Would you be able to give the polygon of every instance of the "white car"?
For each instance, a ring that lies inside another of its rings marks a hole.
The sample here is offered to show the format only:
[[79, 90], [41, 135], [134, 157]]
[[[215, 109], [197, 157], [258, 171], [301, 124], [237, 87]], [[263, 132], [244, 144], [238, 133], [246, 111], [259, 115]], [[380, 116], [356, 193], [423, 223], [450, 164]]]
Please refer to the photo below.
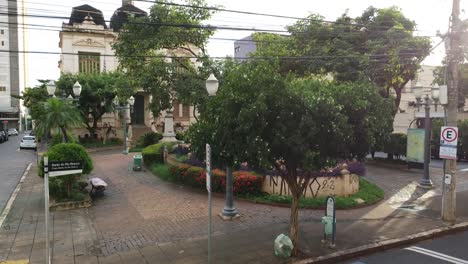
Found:
[[8, 130], [8, 134], [9, 136], [14, 135], [18, 135], [19, 134], [17, 130], [15, 128], [11, 128], [9, 129]]
[[27, 148], [36, 150], [37, 148], [36, 142], [36, 138], [33, 136], [24, 136], [21, 141], [20, 145], [20, 149], [23, 149]]

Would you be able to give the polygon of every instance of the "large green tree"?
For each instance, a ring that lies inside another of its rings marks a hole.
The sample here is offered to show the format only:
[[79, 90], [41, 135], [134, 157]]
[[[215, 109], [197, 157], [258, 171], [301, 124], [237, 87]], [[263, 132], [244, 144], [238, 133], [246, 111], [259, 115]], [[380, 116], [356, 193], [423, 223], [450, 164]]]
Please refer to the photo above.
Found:
[[[213, 34], [213, 30], [202, 25], [202, 22], [210, 18], [212, 11], [206, 9], [167, 5], [157, 3], [152, 6], [148, 16], [131, 19], [125, 24], [113, 46], [119, 59], [120, 67], [125, 70], [132, 87], [136, 89], [142, 89], [153, 95], [149, 108], [155, 116], [159, 115], [161, 110], [172, 108], [171, 101], [175, 97], [180, 101], [194, 105], [201, 105], [206, 98], [206, 92], [204, 88], [204, 81], [211, 70], [211, 64], [206, 57], [206, 43], [209, 37]], [[187, 5], [206, 6], [205, 0], [185, 0]]]
[[270, 61], [254, 61], [240, 64], [228, 63], [223, 72], [224, 76], [218, 94], [208, 100], [205, 111], [201, 113], [199, 122], [190, 127], [189, 132], [192, 151], [200, 157], [204, 156], [205, 144], [211, 143], [214, 162], [218, 166], [237, 164], [246, 161], [253, 167], [265, 169], [274, 169], [287, 182], [292, 194], [292, 201], [290, 223], [290, 236], [297, 250], [299, 200], [311, 178], [310, 172], [323, 168], [339, 157], [338, 146], [342, 145], [348, 127], [345, 116], [340, 114], [340, 108], [336, 101], [321, 90], [315, 90], [304, 97], [302, 90], [279, 74], [278, 64]]
[[300, 75], [319, 74], [330, 74], [338, 81], [370, 81], [374, 83], [383, 97], [392, 98], [391, 90], [395, 93], [394, 101], [393, 114], [396, 114], [400, 104], [402, 89], [410, 80], [414, 78], [421, 62], [429, 53], [431, 45], [428, 37], [415, 36], [416, 24], [404, 16], [399, 8], [393, 7], [380, 9], [369, 6], [360, 17], [352, 18], [346, 13], [330, 23], [323, 22], [323, 17], [319, 15], [312, 15], [288, 27], [291, 37], [283, 37], [259, 36], [258, 50], [253, 56], [272, 56], [276, 53], [283, 57], [281, 69], [284, 74], [292, 72]]
[[133, 89], [130, 87], [125, 75], [118, 72], [103, 73], [83, 74], [62, 74], [56, 84], [58, 89], [56, 93], [59, 95], [65, 95], [73, 94], [73, 85], [77, 80], [82, 86], [82, 92], [76, 105], [79, 110], [84, 123], [91, 136], [95, 136], [98, 128], [98, 123], [105, 113], [112, 112], [114, 111], [112, 103], [116, 95], [125, 98], [130, 97], [133, 93]]
[[33, 88], [26, 88], [24, 92], [23, 91], [21, 96], [11, 96], [23, 100], [23, 105], [29, 110], [29, 114], [33, 120], [39, 120], [42, 115], [43, 117], [44, 111], [44, 102], [46, 102], [48, 98], [48, 94], [46, 88], [46, 84], [49, 80], [39, 80], [40, 83], [41, 84]]

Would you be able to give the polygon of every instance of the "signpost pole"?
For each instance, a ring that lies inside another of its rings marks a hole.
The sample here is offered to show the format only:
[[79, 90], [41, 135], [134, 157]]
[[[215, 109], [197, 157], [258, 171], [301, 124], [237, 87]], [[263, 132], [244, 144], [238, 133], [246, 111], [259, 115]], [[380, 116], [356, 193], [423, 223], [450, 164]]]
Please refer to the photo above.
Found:
[[46, 254], [46, 261], [45, 263], [49, 264], [50, 262], [50, 253], [49, 232], [49, 193], [48, 176], [49, 172], [48, 163], [48, 157], [44, 156], [44, 191], [45, 211], [45, 232]]
[[208, 193], [208, 264], [211, 264], [211, 244], [212, 224], [212, 204], [211, 183], [211, 148], [209, 144], [206, 144], [206, 185]]
[[[463, 54], [460, 43], [461, 29], [461, 21], [459, 17], [460, 11], [460, 0], [453, 0], [451, 20], [451, 26], [449, 36], [450, 40], [447, 49], [448, 64], [447, 79], [448, 88], [447, 125], [450, 126], [456, 126], [457, 124], [458, 105], [459, 73], [459, 63], [463, 61]], [[442, 201], [443, 206], [442, 215], [442, 220], [450, 222], [456, 222], [456, 173], [457, 169], [456, 164], [456, 159], [446, 161], [447, 165], [446, 166], [445, 174], [450, 174], [451, 180], [450, 184], [444, 184], [444, 187]]]

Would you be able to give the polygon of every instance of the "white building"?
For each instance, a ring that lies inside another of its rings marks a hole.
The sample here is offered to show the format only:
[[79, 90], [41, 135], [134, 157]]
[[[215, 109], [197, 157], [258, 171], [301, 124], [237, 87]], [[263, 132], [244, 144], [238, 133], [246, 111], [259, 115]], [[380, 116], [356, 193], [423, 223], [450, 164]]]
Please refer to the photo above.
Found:
[[[110, 25], [106, 24], [103, 14], [101, 11], [89, 5], [84, 5], [73, 7], [68, 23], [63, 23], [61, 32], [59, 45], [62, 54], [59, 62], [59, 66], [62, 73], [70, 73], [74, 74], [84, 72], [88, 73], [95, 72], [115, 71], [118, 66], [118, 60], [111, 45], [116, 40], [119, 30], [126, 21], [128, 16], [147, 16], [146, 12], [132, 5], [131, 1], [123, 0], [122, 6], [115, 11], [111, 19]], [[133, 136], [134, 140], [142, 134], [154, 130], [162, 131], [164, 119], [166, 112], [155, 118], [148, 109], [148, 105], [152, 99], [150, 94], [141, 90], [134, 95], [135, 99], [134, 112], [132, 116]], [[186, 129], [191, 123], [195, 122], [193, 115], [193, 107], [180, 104], [174, 100], [173, 109], [173, 119], [176, 129]], [[103, 116], [100, 126], [110, 125], [113, 127], [121, 127], [117, 113], [110, 113]]]
[[[11, 128], [18, 128], [19, 116], [19, 100], [11, 97], [11, 95], [19, 95], [19, 63], [17, 49], [18, 51], [18, 43], [17, 16], [15, 15], [7, 16], [0, 16], [0, 43], [0, 122], [0, 130]], [[0, 0], [0, 6], [8, 6], [8, 13], [16, 13], [17, 7], [16, 1], [8, 0]]]

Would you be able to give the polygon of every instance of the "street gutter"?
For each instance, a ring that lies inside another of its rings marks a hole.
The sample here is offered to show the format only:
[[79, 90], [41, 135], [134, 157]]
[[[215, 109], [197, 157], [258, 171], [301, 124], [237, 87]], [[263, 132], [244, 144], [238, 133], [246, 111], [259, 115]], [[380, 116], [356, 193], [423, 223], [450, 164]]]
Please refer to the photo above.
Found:
[[468, 230], [468, 222], [463, 222], [454, 225], [430, 230], [400, 238], [385, 240], [349, 249], [338, 251], [334, 253], [322, 256], [300, 260], [292, 263], [299, 264], [322, 264], [335, 263], [366, 255], [375, 253], [394, 248], [396, 248], [423, 241], [459, 232]]

